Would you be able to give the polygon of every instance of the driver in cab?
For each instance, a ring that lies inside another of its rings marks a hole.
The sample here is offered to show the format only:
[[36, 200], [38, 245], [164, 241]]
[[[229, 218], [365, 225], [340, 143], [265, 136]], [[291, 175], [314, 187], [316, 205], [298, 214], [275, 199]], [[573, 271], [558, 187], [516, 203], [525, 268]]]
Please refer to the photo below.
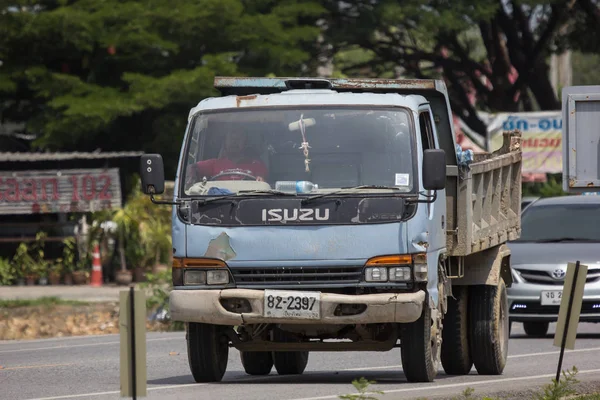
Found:
[[[263, 181], [267, 175], [267, 166], [259, 159], [248, 156], [247, 137], [244, 132], [229, 132], [225, 137], [223, 148], [218, 158], [203, 160], [191, 165], [193, 176], [201, 178], [205, 175], [210, 181], [213, 176], [215, 180], [240, 180], [249, 179], [248, 175], [243, 175], [243, 173], [251, 175], [258, 181]], [[222, 174], [222, 176], [216, 176]]]

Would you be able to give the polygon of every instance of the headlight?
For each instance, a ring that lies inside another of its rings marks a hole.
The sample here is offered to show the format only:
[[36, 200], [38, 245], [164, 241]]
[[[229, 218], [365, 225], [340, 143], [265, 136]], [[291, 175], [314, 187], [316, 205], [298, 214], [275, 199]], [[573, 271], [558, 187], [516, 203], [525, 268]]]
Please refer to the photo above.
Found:
[[229, 283], [229, 274], [227, 270], [210, 270], [212, 271], [207, 271], [207, 276], [206, 281], [208, 285], [217, 285], [221, 284], [221, 285]]
[[174, 285], [176, 285], [176, 281], [175, 277], [183, 275], [183, 286], [189, 286], [212, 285], [224, 285], [228, 284], [230, 280], [229, 275], [229, 271], [226, 264], [222, 260], [203, 258], [177, 258], [173, 257], [173, 271], [179, 270], [180, 272], [174, 275]]
[[186, 270], [184, 274], [184, 285], [202, 285], [206, 284], [206, 273], [205, 271], [193, 270]]
[[389, 280], [392, 281], [410, 281], [411, 279], [411, 272], [410, 267], [393, 267], [389, 268]]
[[395, 255], [379, 256], [369, 259], [365, 265], [365, 281], [370, 282], [384, 282], [389, 280], [391, 282], [409, 282], [414, 279], [417, 282], [427, 282], [428, 278], [427, 257], [426, 253], [418, 253], [410, 255]]
[[371, 267], [365, 269], [365, 280], [368, 282], [383, 282], [387, 281], [388, 272], [386, 267]]

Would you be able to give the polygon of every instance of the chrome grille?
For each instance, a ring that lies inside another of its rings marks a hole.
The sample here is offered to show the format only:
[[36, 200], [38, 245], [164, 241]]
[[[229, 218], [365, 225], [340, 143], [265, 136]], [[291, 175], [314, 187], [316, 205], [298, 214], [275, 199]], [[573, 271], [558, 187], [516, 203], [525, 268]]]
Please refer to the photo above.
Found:
[[258, 268], [252, 267], [232, 267], [231, 269], [236, 285], [250, 286], [269, 285], [283, 286], [298, 285], [342, 284], [351, 285], [360, 283], [363, 266], [329, 266], [327, 267], [262, 267]]
[[[527, 282], [536, 284], [553, 285], [562, 286], [564, 283], [564, 279], [558, 280], [551, 276], [552, 271], [535, 270], [525, 269], [519, 269], [515, 268], [515, 270], [519, 272], [520, 276]], [[586, 281], [586, 283], [597, 282], [600, 278], [600, 268], [589, 268], [588, 266], [588, 271]]]

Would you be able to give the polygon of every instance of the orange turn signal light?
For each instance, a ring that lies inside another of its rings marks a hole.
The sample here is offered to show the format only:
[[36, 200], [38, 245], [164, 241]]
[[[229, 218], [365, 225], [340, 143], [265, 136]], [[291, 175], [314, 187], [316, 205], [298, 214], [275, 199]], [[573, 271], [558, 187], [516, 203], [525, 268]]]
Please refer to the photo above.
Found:
[[366, 266], [373, 266], [394, 265], [403, 265], [412, 263], [412, 259], [411, 255], [388, 255], [386, 256], [379, 256], [371, 258], [367, 261]]
[[175, 268], [222, 268], [226, 267], [226, 263], [221, 260], [216, 259], [200, 258], [175, 258], [175, 256], [172, 260], [172, 267]]

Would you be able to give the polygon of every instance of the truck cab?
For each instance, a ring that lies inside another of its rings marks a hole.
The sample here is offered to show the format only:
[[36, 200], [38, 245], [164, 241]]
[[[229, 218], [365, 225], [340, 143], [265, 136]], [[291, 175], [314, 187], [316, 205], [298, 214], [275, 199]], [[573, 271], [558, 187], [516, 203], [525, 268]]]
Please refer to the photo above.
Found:
[[[388, 351], [400, 346], [404, 372], [409, 381], [433, 381], [441, 359], [447, 372], [468, 373], [472, 366], [471, 345], [464, 349], [468, 327], [458, 327], [444, 337], [442, 320], [449, 311], [459, 320], [466, 297], [452, 298], [451, 260], [464, 272], [456, 276], [466, 286], [481, 282], [499, 290], [491, 293], [502, 302], [501, 274], [490, 281], [494, 263], [506, 259], [506, 248], [490, 246], [488, 275], [481, 278], [465, 277], [465, 257], [470, 254], [453, 232], [460, 223], [457, 203], [460, 199], [459, 169], [446, 87], [442, 81], [301, 79], [295, 78], [214, 78], [224, 96], [205, 99], [190, 111], [175, 182], [173, 205], [173, 289], [170, 295], [171, 319], [186, 322], [190, 369], [197, 382], [220, 381], [225, 373], [230, 346], [239, 350], [245, 371], [253, 375], [269, 374], [274, 365], [279, 374], [301, 374], [306, 367], [310, 351]], [[161, 155], [154, 154], [141, 157], [142, 190], [153, 197], [164, 190], [164, 175]], [[507, 334], [498, 360], [478, 362], [481, 368], [501, 374], [506, 358]]]

